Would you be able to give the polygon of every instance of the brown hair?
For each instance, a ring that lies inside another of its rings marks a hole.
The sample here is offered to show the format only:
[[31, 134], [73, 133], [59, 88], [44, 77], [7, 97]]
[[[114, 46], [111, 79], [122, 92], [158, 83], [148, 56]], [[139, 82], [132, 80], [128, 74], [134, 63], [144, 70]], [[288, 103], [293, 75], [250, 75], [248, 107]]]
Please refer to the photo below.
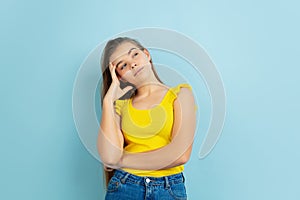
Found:
[[[143, 51], [145, 49], [137, 40], [127, 37], [119, 37], [108, 41], [103, 51], [101, 59], [101, 66], [103, 82], [102, 81], [101, 100], [101, 108], [103, 105], [103, 100], [112, 82], [112, 80], [109, 68], [109, 61], [110, 57], [117, 48], [120, 45], [125, 42], [129, 42], [133, 44]], [[128, 82], [124, 83], [125, 82], [120, 81], [120, 88], [124, 88], [129, 85], [133, 86], [133, 90], [132, 88], [125, 96], [125, 98], [128, 93], [130, 98], [135, 96], [137, 92], [136, 88]], [[107, 186], [109, 181], [113, 175], [114, 171], [115, 170], [109, 171], [104, 170], [106, 187]], [[151, 58], [150, 62], [152, 67], [153, 72], [155, 76], [160, 83], [163, 83], [158, 76], [156, 72]], [[122, 96], [120, 99], [123, 98]]]

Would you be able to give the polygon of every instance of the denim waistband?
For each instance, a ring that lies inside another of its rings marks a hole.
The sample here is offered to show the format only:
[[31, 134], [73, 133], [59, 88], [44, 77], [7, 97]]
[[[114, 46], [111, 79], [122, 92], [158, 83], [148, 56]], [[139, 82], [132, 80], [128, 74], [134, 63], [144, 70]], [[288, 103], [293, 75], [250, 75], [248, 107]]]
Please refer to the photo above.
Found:
[[166, 185], [167, 187], [171, 184], [179, 183], [181, 182], [185, 182], [185, 178], [182, 172], [180, 173], [175, 174], [167, 176], [160, 177], [142, 176], [138, 176], [125, 171], [120, 169], [116, 169], [114, 173], [114, 176], [121, 180], [122, 183], [125, 183], [127, 181], [137, 184], [143, 185], [147, 184], [148, 185]]

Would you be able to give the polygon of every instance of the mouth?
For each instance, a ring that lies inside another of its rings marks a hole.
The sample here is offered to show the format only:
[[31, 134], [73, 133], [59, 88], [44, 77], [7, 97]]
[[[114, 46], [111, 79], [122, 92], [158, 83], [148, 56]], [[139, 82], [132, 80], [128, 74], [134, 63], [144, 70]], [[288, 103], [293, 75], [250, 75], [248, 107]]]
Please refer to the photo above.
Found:
[[134, 76], [136, 76], [144, 67], [139, 68], [141, 69], [137, 69], [139, 70], [135, 72]]

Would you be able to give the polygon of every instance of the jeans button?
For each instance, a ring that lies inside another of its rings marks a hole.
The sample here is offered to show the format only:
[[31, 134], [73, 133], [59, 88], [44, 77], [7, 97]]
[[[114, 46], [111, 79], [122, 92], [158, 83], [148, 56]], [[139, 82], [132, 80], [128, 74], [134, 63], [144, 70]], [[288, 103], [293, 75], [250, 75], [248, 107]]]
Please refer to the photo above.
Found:
[[150, 179], [148, 178], [146, 178], [146, 183], [149, 183], [150, 181]]

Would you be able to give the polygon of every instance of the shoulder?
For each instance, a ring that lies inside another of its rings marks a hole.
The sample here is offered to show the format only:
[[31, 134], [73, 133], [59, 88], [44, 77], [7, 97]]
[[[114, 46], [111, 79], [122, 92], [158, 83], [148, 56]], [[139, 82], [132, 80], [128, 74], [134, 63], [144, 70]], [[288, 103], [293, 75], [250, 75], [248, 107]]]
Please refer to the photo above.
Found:
[[125, 102], [125, 100], [123, 100], [117, 99], [116, 101], [115, 99], [115, 103], [114, 101], [115, 106], [122, 106]]
[[175, 109], [192, 109], [197, 110], [197, 108], [193, 92], [191, 85], [186, 83], [181, 83], [183, 84], [179, 84], [173, 88], [172, 88], [174, 92], [173, 95], [175, 95], [175, 99], [174, 104]]
[[114, 104], [115, 110], [117, 114], [121, 115], [121, 111], [124, 106], [128, 100], [127, 99], [123, 100], [118, 99], [114, 101]]
[[176, 86], [170, 89], [172, 94], [176, 97], [191, 97], [189, 98], [193, 97], [193, 93], [191, 85], [187, 83], [181, 83]]

